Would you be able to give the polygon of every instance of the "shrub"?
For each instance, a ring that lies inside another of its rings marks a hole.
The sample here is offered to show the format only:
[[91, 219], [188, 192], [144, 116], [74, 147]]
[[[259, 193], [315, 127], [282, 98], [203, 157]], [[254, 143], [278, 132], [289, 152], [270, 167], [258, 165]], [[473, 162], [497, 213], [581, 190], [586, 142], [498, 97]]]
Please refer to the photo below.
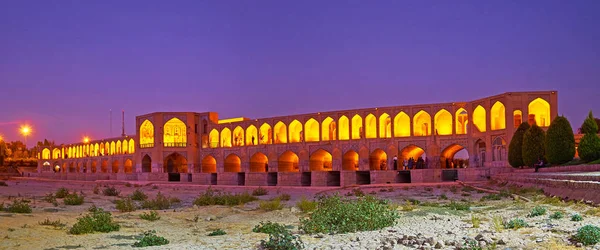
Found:
[[579, 157], [584, 161], [589, 162], [594, 161], [600, 158], [600, 138], [596, 134], [586, 133], [582, 138], [579, 144], [578, 151]]
[[264, 249], [269, 250], [296, 250], [303, 249], [304, 245], [302, 241], [299, 236], [293, 235], [288, 231], [286, 230], [282, 232], [274, 234], [270, 234], [268, 240], [261, 240], [260, 246]]
[[563, 213], [559, 211], [556, 212], [550, 215], [550, 219], [562, 219], [564, 217], [564, 213]]
[[145, 209], [160, 210], [168, 209], [175, 203], [181, 202], [176, 198], [168, 198], [165, 196], [160, 192], [158, 192], [158, 193], [154, 200], [146, 200], [142, 203], [141, 207]]
[[413, 211], [416, 207], [416, 205], [412, 202], [408, 200], [407, 199], [402, 207], [402, 211]]
[[49, 219], [47, 218], [43, 221], [37, 223], [40, 225], [53, 226], [55, 228], [62, 228], [66, 226], [66, 224], [60, 222], [60, 220], [52, 221]]
[[69, 193], [69, 192], [66, 188], [62, 187], [58, 189], [55, 196], [57, 197], [55, 198], [65, 198]]
[[143, 214], [139, 215], [140, 218], [144, 220], [153, 221], [159, 220], [160, 218], [160, 217], [156, 211], [150, 211], [150, 213], [148, 213], [144, 212]]
[[291, 198], [292, 197], [288, 194], [284, 193], [284, 194], [279, 195], [277, 198], [283, 201], [289, 201]]
[[471, 219], [472, 224], [473, 228], [478, 228], [480, 227], [480, 223], [481, 219], [480, 220], [479, 216], [472, 214]]
[[112, 187], [108, 187], [103, 190], [103, 195], [108, 196], [118, 196], [120, 193], [119, 189], [118, 191], [113, 185]]
[[143, 237], [132, 245], [134, 247], [140, 247], [157, 246], [169, 244], [169, 241], [163, 237], [157, 236], [155, 231], [153, 229], [152, 231], [148, 231], [144, 232]]
[[268, 190], [264, 188], [259, 186], [257, 189], [253, 190], [252, 195], [255, 196], [261, 196], [266, 195], [268, 194]]
[[227, 234], [224, 230], [220, 229], [216, 229], [218, 230], [215, 230], [208, 234], [207, 236], [216, 236], [225, 235]]
[[533, 208], [528, 215], [528, 217], [533, 217], [540, 216], [546, 214], [546, 209], [540, 206], [537, 206]]
[[317, 209], [306, 218], [301, 219], [299, 228], [308, 233], [343, 233], [361, 231], [368, 231], [375, 230], [394, 225], [396, 220], [399, 216], [396, 210], [385, 200], [380, 200], [371, 196], [360, 197], [353, 201], [336, 195], [330, 196], [323, 196], [319, 198]]
[[97, 208], [93, 206], [89, 209], [90, 213], [84, 216], [77, 219], [77, 221], [69, 231], [72, 234], [84, 234], [96, 232], [105, 232], [119, 231], [120, 225], [114, 222], [113, 223], [111, 212], [106, 212], [101, 208]]
[[591, 109], [588, 114], [588, 116], [584, 121], [584, 122], [581, 127], [581, 133], [584, 134], [594, 134], [598, 133], [598, 128], [599, 130], [598, 124], [593, 116]]
[[251, 195], [246, 192], [239, 194], [223, 193], [220, 191], [214, 191], [210, 186], [207, 190], [198, 197], [197, 197], [193, 203], [198, 206], [222, 205], [233, 206], [238, 205], [257, 200], [257, 198]]
[[573, 214], [571, 217], [571, 221], [576, 221], [576, 222], [584, 220], [583, 219], [583, 217], [579, 214]]
[[467, 202], [459, 202], [451, 201], [450, 203], [445, 206], [453, 210], [457, 210], [466, 211], [470, 210], [470, 204]]
[[116, 209], [120, 211], [121, 212], [131, 212], [136, 210], [136, 206], [132, 199], [129, 197], [127, 197], [120, 200], [116, 200], [115, 203], [116, 205]]
[[138, 189], [137, 189], [132, 193], [131, 198], [132, 200], [141, 201], [143, 201], [147, 199], [148, 197], [144, 192]]
[[593, 245], [600, 242], [600, 227], [595, 226], [591, 225], [587, 225], [578, 229], [576, 234], [574, 235], [574, 239], [579, 242], [585, 245]]
[[493, 226], [496, 231], [497, 232], [501, 232], [503, 228], [504, 230], [504, 225], [503, 218], [500, 216], [496, 215], [492, 217]]
[[53, 193], [48, 193], [42, 200], [47, 202], [50, 203], [55, 204], [53, 205], [57, 206], [57, 202], [56, 198]]
[[552, 122], [549, 127], [547, 131], [545, 145], [545, 151], [547, 160], [551, 164], [562, 164], [573, 160], [575, 153], [575, 141], [573, 131], [571, 126], [569, 122], [565, 117], [561, 116], [557, 116]]
[[523, 122], [518, 128], [515, 132], [513, 136], [509, 145], [508, 159], [510, 166], [517, 168], [524, 165], [523, 161], [522, 152], [523, 139], [525, 132], [531, 127], [527, 122]]
[[532, 166], [541, 158], [543, 159], [545, 155], [544, 142], [545, 144], [545, 132], [541, 128], [534, 124], [525, 132], [523, 140], [522, 151], [523, 162], [525, 166]]
[[521, 228], [529, 226], [528, 225], [523, 219], [515, 218], [504, 224], [504, 227], [507, 229], [517, 229]]
[[260, 209], [267, 211], [279, 210], [283, 208], [284, 207], [279, 198], [277, 198], [271, 201], [260, 201], [259, 208], [260, 206]]
[[20, 200], [13, 200], [13, 203], [7, 206], [6, 209], [8, 212], [15, 213], [32, 213], [32, 208], [28, 205], [29, 201], [27, 200], [22, 199]]
[[285, 226], [280, 224], [267, 221], [266, 223], [264, 222], [260, 222], [260, 224], [255, 226], [252, 230], [254, 232], [258, 233], [273, 234], [282, 233], [282, 232], [287, 230]]
[[82, 205], [84, 202], [84, 197], [83, 195], [79, 195], [76, 193], [71, 193], [73, 194], [68, 194], [64, 199], [64, 204], [67, 205]]
[[439, 198], [439, 199], [443, 200], [447, 200], [448, 198], [446, 194], [441, 194]]
[[0, 186], [7, 186], [9, 185], [5, 182], [4, 181], [0, 181]]
[[303, 196], [304, 197], [301, 197], [300, 201], [297, 202], [296, 205], [302, 212], [310, 212], [314, 211], [317, 207], [317, 202], [315, 201], [311, 201], [307, 199]]
[[480, 201], [498, 200], [501, 200], [501, 196], [498, 194], [488, 194], [490, 195], [486, 195], [481, 198]]

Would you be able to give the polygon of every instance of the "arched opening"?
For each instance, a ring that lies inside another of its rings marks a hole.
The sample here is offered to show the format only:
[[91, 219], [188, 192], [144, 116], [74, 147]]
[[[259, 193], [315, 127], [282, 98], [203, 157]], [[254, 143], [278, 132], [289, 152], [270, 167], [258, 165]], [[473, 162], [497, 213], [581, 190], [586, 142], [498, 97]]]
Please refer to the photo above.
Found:
[[339, 139], [342, 140], [349, 140], [350, 136], [349, 124], [349, 120], [348, 117], [344, 116], [343, 116], [339, 118]]
[[452, 144], [443, 150], [440, 155], [440, 164], [441, 168], [464, 168], [468, 167], [469, 157], [468, 152], [463, 145], [456, 144]]
[[290, 123], [289, 128], [289, 142], [292, 143], [299, 142], [303, 141], [303, 136], [302, 131], [303, 133], [302, 125], [298, 120], [294, 120]]
[[250, 160], [250, 172], [268, 172], [268, 159], [266, 155], [262, 153], [258, 152], [253, 155], [252, 156]]
[[50, 157], [51, 153], [49, 149], [45, 148], [42, 151], [42, 159], [50, 159]]
[[164, 126], [163, 142], [165, 147], [185, 147], [187, 143], [187, 128], [186, 124], [177, 118], [172, 118], [165, 123]]
[[208, 155], [204, 157], [201, 163], [202, 172], [205, 173], [216, 173], [217, 171], [216, 160], [213, 156], [209, 155]]
[[69, 163], [69, 173], [75, 173], [76, 171], [76, 170], [75, 166], [73, 162]]
[[244, 131], [242, 127], [240, 126], [238, 126], [234, 129], [233, 134], [233, 145], [236, 146], [244, 146]]
[[550, 125], [550, 104], [545, 100], [541, 98], [537, 98], [528, 104], [528, 120], [531, 126], [535, 122], [538, 126], [542, 127], [546, 127]]
[[506, 141], [501, 137], [497, 137], [493, 140], [492, 145], [492, 161], [506, 161], [507, 159], [507, 154]]
[[94, 146], [94, 156], [100, 156], [100, 147], [98, 143], [97, 142]]
[[56, 148], [54, 150], [53, 148], [52, 155], [52, 159], [59, 159], [61, 154], [61, 153], [60, 149]]
[[118, 160], [114, 160], [112, 163], [112, 173], [119, 173], [119, 162]]
[[348, 150], [343, 156], [342, 161], [342, 168], [343, 170], [352, 171], [357, 171], [359, 168], [359, 157], [358, 153], [352, 150]]
[[131, 159], [126, 159], [124, 163], [124, 172], [127, 173], [132, 173], [133, 171], [133, 163]]
[[213, 148], [217, 148], [219, 145], [219, 134], [218, 130], [214, 129], [213, 128], [209, 134], [210, 147]]
[[506, 117], [505, 112], [505, 108], [504, 104], [498, 101], [492, 106], [490, 113], [491, 111], [491, 130], [497, 130], [504, 129], [506, 128], [506, 124], [505, 117]]
[[42, 171], [49, 171], [51, 168], [51, 163], [47, 161], [43, 163], [42, 166]]
[[461, 135], [461, 134], [465, 134], [467, 133], [468, 115], [467, 111], [463, 108], [461, 108], [457, 110], [455, 116], [456, 130], [456, 134]]
[[140, 136], [140, 148], [146, 148], [153, 147], [154, 145], [154, 128], [153, 124], [148, 120], [145, 120], [141, 125], [139, 130]]
[[482, 132], [486, 132], [486, 110], [480, 105], [478, 105], [475, 109], [473, 113], [473, 123], [478, 131]]
[[232, 146], [231, 141], [231, 130], [228, 128], [223, 128], [221, 132], [221, 138], [220, 143], [221, 141], [221, 147], [230, 147]]
[[369, 159], [370, 170], [386, 170], [388, 169], [387, 162], [387, 155], [384, 151], [380, 149], [376, 149], [370, 154]]
[[403, 148], [400, 152], [400, 159], [409, 161], [412, 158], [415, 162], [420, 158], [421, 158], [425, 155], [425, 151], [422, 148], [415, 145], [410, 145]]
[[416, 136], [427, 136], [431, 135], [431, 118], [429, 114], [423, 110], [422, 110], [417, 113], [416, 114], [413, 119], [413, 135]]
[[322, 141], [326, 141], [335, 140], [337, 139], [337, 133], [336, 124], [331, 117], [328, 117], [322, 121]]
[[116, 143], [116, 147], [115, 154], [122, 154], [122, 146], [121, 141], [117, 141]]
[[129, 142], [128, 149], [128, 153], [131, 154], [135, 153], [135, 143], [134, 139], [130, 139]]
[[101, 165], [101, 172], [104, 173], [108, 173], [108, 160], [102, 160]]
[[96, 173], [97, 171], [97, 161], [95, 160], [94, 159], [91, 163], [91, 171], [92, 173]]
[[305, 124], [305, 138], [306, 142], [315, 142], [319, 141], [319, 125], [318, 121], [313, 118], [310, 118]]
[[392, 135], [391, 130], [391, 117], [386, 113], [384, 113], [380, 116], [379, 121], [379, 138], [391, 138]]
[[286, 143], [287, 143], [287, 130], [286, 126], [283, 122], [279, 121], [274, 127], [274, 140], [275, 144]]
[[368, 114], [365, 119], [366, 134], [366, 138], [377, 138], [377, 121], [376, 117], [372, 114]]
[[163, 164], [163, 172], [168, 173], [187, 173], [188, 171], [187, 159], [180, 154], [178, 153], [172, 153], [165, 158]]
[[230, 154], [225, 158], [224, 167], [224, 172], [241, 172], [241, 159], [235, 154]]
[[122, 150], [123, 154], [127, 154], [131, 152], [128, 152], [129, 146], [128, 148], [128, 144], [129, 144], [127, 139], [124, 139], [122, 143]]
[[518, 128], [521, 123], [523, 122], [522, 119], [522, 111], [520, 110], [514, 110], [513, 113], [514, 128]]
[[352, 139], [361, 139], [363, 134], [362, 118], [360, 115], [356, 114], [352, 119]]
[[142, 159], [142, 172], [147, 173], [151, 172], [151, 168], [152, 162], [151, 157], [149, 155], [145, 155]]
[[[110, 144], [110, 153], [108, 154], [113, 155], [116, 153], [116, 144], [113, 140]], [[82, 155], [80, 153], [80, 149], [78, 149], [78, 155]]]
[[260, 128], [260, 132], [259, 136], [260, 144], [272, 144], [273, 142], [273, 135], [272, 130], [270, 125], [266, 123], [263, 123]]
[[299, 168], [298, 163], [299, 163], [299, 159], [297, 155], [291, 151], [288, 150], [283, 153], [278, 159], [278, 171], [281, 172], [299, 172]]
[[246, 130], [246, 145], [257, 145], [258, 143], [257, 139], [258, 137], [258, 132], [257, 128], [253, 125], [250, 125]]
[[410, 136], [410, 117], [404, 112], [400, 112], [395, 116], [394, 121], [394, 136], [397, 137], [406, 137]]
[[486, 144], [484, 140], [480, 139], [475, 142], [475, 150], [476, 154], [474, 157], [474, 161], [476, 165], [476, 167], [481, 167], [485, 166], [486, 158]]
[[451, 113], [444, 109], [439, 110], [434, 117], [435, 121], [435, 126], [437, 136], [438, 135], [451, 135], [452, 133], [452, 117]]
[[331, 171], [332, 169], [332, 156], [329, 152], [322, 149], [319, 149], [311, 154], [309, 162], [310, 171]]
[[55, 163], [53, 168], [53, 172], [58, 173], [62, 172], [61, 171], [61, 166], [57, 163], [59, 162]]
[[68, 171], [67, 163], [63, 163], [61, 170], [62, 173], [64, 173]]

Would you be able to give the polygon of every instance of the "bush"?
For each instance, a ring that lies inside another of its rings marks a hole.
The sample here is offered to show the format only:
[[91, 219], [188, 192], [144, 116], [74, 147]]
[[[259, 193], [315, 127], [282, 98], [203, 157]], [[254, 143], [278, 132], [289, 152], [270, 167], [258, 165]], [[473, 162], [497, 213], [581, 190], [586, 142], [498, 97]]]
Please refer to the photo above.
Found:
[[101, 208], [97, 208], [94, 206], [89, 209], [90, 213], [84, 216], [77, 219], [77, 221], [69, 231], [72, 234], [84, 234], [96, 232], [105, 232], [119, 231], [120, 225], [113, 222], [111, 212], [106, 212]]
[[110, 187], [107, 187], [107, 188], [103, 190], [103, 195], [108, 196], [118, 196], [120, 194], [120, 190], [119, 192], [114, 186]]
[[594, 161], [600, 159], [600, 138], [596, 134], [586, 133], [582, 138], [579, 144], [578, 151], [579, 157], [584, 161], [589, 162]]
[[50, 219], [46, 218], [44, 221], [40, 222], [37, 223], [40, 225], [53, 226], [55, 228], [62, 228], [66, 226], [66, 224], [60, 222], [60, 220], [52, 221]]
[[141, 219], [151, 221], [155, 221], [160, 219], [160, 217], [156, 211], [150, 211], [150, 213], [144, 213], [138, 216], [141, 218]]
[[137, 189], [132, 193], [131, 198], [132, 200], [139, 201], [143, 201], [147, 199], [148, 197], [144, 192], [138, 189]]
[[268, 221], [266, 223], [264, 222], [260, 222], [260, 224], [255, 226], [252, 230], [252, 232], [269, 234], [273, 234], [282, 233], [282, 232], [287, 230], [286, 226]]
[[32, 213], [32, 208], [28, 205], [29, 201], [27, 200], [22, 199], [20, 200], [13, 200], [13, 203], [7, 206], [6, 209], [8, 212], [15, 213]]
[[57, 201], [56, 198], [53, 193], [48, 193], [42, 200], [47, 202], [49, 203], [56, 204], [55, 206], [57, 205]]
[[220, 229], [216, 229], [218, 230], [215, 230], [207, 235], [208, 236], [216, 236], [225, 235], [227, 234], [224, 230]]
[[253, 190], [252, 195], [255, 196], [261, 196], [266, 195], [268, 194], [268, 190], [264, 188], [259, 186], [257, 189]]
[[585, 245], [595, 245], [595, 244], [600, 242], [600, 227], [595, 226], [591, 225], [587, 225], [578, 229], [576, 234], [574, 237], [575, 240]]
[[564, 217], [564, 213], [563, 213], [559, 211], [556, 212], [550, 215], [550, 219], [562, 219]]
[[141, 207], [145, 209], [160, 210], [168, 209], [175, 203], [179, 203], [180, 201], [179, 199], [171, 197], [172, 198], [168, 198], [165, 196], [160, 192], [159, 192], [154, 200], [146, 200], [142, 203]]
[[223, 193], [220, 191], [215, 191], [209, 187], [204, 193], [200, 194], [200, 196], [196, 198], [193, 204], [199, 206], [222, 205], [232, 206], [239, 205], [249, 202], [257, 200], [257, 198], [247, 193], [247, 192], [239, 194]]
[[581, 215], [577, 214], [573, 214], [571, 217], [571, 221], [577, 221], [575, 222], [582, 221], [583, 219], [583, 217]]
[[478, 228], [480, 227], [480, 223], [481, 219], [480, 220], [479, 216], [472, 214], [471, 219], [472, 224], [473, 228]]
[[575, 141], [573, 131], [571, 126], [569, 122], [565, 117], [561, 116], [557, 116], [552, 122], [549, 127], [547, 131], [545, 145], [545, 149], [546, 157], [549, 163], [557, 165], [565, 163], [573, 160], [575, 153]]
[[136, 210], [136, 206], [132, 199], [129, 197], [127, 197], [120, 200], [116, 200], [115, 203], [116, 205], [116, 209], [120, 211], [121, 212], [131, 212]]
[[511, 220], [507, 223], [504, 224], [504, 227], [507, 229], [517, 229], [525, 227], [529, 226], [528, 225], [523, 219], [516, 218]]
[[301, 197], [300, 201], [297, 202], [296, 205], [302, 212], [310, 212], [314, 211], [317, 207], [317, 202], [315, 201], [311, 201], [307, 199], [303, 196], [304, 197]]
[[293, 235], [287, 230], [283, 231], [284, 232], [274, 234], [270, 234], [268, 241], [262, 239], [260, 245], [263, 249], [270, 250], [296, 250], [303, 249], [304, 245], [302, 241], [299, 236]]
[[518, 128], [515, 132], [513, 136], [509, 145], [508, 159], [510, 166], [517, 168], [524, 165], [523, 160], [522, 154], [523, 150], [522, 149], [523, 139], [525, 132], [531, 127], [527, 122], [523, 122]]
[[537, 206], [533, 208], [528, 215], [528, 217], [533, 217], [540, 216], [546, 214], [546, 209], [540, 206]]
[[134, 247], [140, 247], [157, 246], [169, 244], [169, 241], [163, 237], [157, 236], [155, 231], [153, 229], [152, 231], [148, 231], [144, 232], [143, 237], [132, 245]]
[[58, 189], [56, 193], [55, 197], [60, 199], [61, 198], [65, 198], [69, 193], [69, 192], [66, 188], [62, 187]]
[[260, 206], [260, 209], [267, 211], [279, 210], [283, 208], [284, 207], [281, 203], [279, 198], [277, 198], [271, 201], [260, 201], [259, 208]]
[[490, 195], [486, 195], [481, 198], [480, 201], [498, 200], [501, 200], [502, 197], [498, 194], [488, 194]]
[[284, 194], [279, 195], [277, 198], [283, 201], [289, 201], [291, 198], [292, 197], [288, 194], [284, 193]]
[[447, 207], [453, 210], [467, 211], [470, 210], [470, 204], [467, 202], [458, 202], [452, 201], [445, 207]]
[[68, 194], [64, 199], [64, 204], [67, 205], [82, 205], [84, 202], [84, 197], [83, 195], [79, 195], [76, 193], [71, 193], [73, 194]]
[[394, 225], [396, 220], [399, 216], [396, 210], [385, 200], [380, 200], [371, 196], [360, 197], [356, 200], [351, 200], [341, 197], [337, 194], [332, 196], [323, 196], [319, 198], [317, 209], [306, 218], [301, 219], [299, 228], [308, 233], [343, 233], [361, 231], [371, 231]]
[[599, 129], [598, 124], [593, 116], [591, 109], [588, 114], [588, 116], [584, 121], [584, 122], [581, 127], [581, 133], [584, 134], [597, 134]]
[[544, 146], [545, 140], [545, 132], [541, 128], [534, 124], [525, 132], [523, 140], [522, 151], [523, 162], [525, 166], [533, 166], [540, 158], [544, 160], [545, 152]]

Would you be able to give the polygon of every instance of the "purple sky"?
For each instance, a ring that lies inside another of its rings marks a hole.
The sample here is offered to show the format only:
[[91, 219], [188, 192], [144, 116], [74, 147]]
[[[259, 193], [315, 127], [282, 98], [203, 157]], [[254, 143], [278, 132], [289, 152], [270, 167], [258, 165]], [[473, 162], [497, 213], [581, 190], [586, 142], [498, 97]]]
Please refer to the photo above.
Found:
[[559, 90], [559, 114], [563, 114], [578, 128], [590, 108], [600, 117], [600, 0], [544, 1], [383, 1], [197, 1], [116, 1], [20, 0], [0, 2], [0, 133], [8, 140], [23, 139], [16, 132], [20, 123], [27, 122], [33, 126], [35, 133], [28, 139], [29, 143], [47, 138], [59, 143], [78, 142], [86, 134], [95, 139], [109, 136], [109, 109], [113, 109], [113, 136], [120, 133], [120, 109], [126, 110], [126, 132], [135, 134], [134, 116], [157, 111], [216, 111], [223, 118], [242, 116], [256, 118], [342, 109], [459, 101], [466, 101], [510, 91]]

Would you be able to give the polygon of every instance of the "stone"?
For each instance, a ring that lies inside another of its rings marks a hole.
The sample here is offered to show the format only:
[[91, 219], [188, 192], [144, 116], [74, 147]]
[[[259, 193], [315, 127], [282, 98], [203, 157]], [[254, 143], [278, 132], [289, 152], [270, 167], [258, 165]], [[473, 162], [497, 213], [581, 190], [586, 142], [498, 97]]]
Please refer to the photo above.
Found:
[[483, 241], [479, 241], [479, 246], [480, 248], [484, 248], [488, 245], [487, 244], [486, 242], [482, 240]]
[[441, 249], [445, 247], [445, 245], [443, 241], [437, 241], [437, 242], [434, 247], [437, 249]]
[[314, 234], [314, 238], [323, 238], [324, 236], [324, 234], [320, 233], [319, 233], [315, 235]]
[[500, 245], [506, 245], [506, 241], [502, 238], [498, 240], [497, 244]]
[[579, 242], [577, 244], [576, 242], [576, 247], [583, 247], [583, 244]]

